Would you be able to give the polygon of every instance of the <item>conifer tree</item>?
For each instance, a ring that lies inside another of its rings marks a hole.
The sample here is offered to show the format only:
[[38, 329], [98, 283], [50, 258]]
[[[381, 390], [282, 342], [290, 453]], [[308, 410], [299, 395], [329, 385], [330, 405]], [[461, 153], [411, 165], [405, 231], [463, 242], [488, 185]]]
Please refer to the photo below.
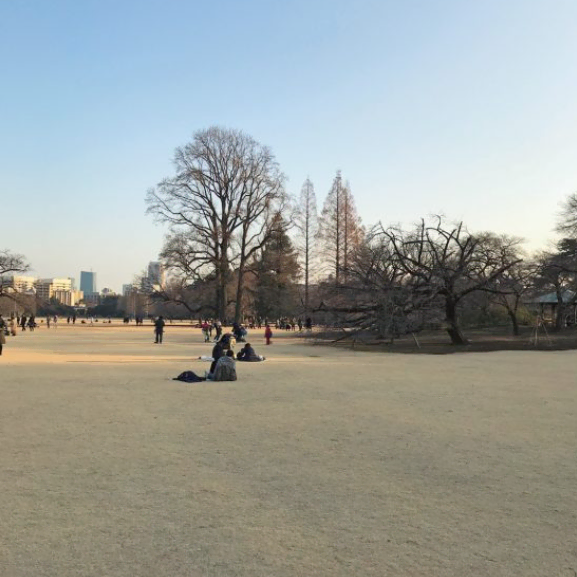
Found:
[[296, 251], [287, 232], [287, 227], [281, 216], [277, 213], [273, 227], [274, 231], [264, 246], [259, 258], [254, 265], [253, 270], [256, 275], [256, 281], [254, 291], [254, 311], [257, 317], [270, 320], [294, 316], [298, 303], [297, 283], [300, 272]]
[[317, 254], [315, 247], [315, 238], [318, 232], [318, 216], [316, 198], [313, 182], [307, 177], [302, 187], [299, 202], [295, 216], [295, 222], [298, 232], [297, 241], [297, 245], [300, 257], [303, 264], [302, 269], [304, 276], [304, 309], [308, 314], [309, 308], [309, 292], [311, 273]]
[[349, 183], [343, 184], [340, 170], [336, 175], [331, 188], [324, 203], [319, 222], [319, 230], [318, 237], [322, 246], [322, 251], [328, 262], [330, 274], [332, 275], [337, 286], [346, 281], [348, 269], [352, 254], [362, 241], [363, 231], [360, 219], [356, 211], [355, 203], [351, 191]]

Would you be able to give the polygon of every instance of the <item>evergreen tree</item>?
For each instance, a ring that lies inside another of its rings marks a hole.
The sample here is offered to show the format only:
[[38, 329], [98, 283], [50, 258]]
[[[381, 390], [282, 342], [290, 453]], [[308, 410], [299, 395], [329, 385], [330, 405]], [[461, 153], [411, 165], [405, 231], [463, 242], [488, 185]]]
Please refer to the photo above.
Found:
[[273, 233], [265, 245], [260, 256], [254, 265], [253, 271], [257, 275], [254, 290], [254, 312], [257, 317], [269, 320], [294, 316], [296, 310], [298, 306], [298, 293], [297, 286], [300, 270], [296, 251], [286, 231], [287, 227], [278, 213]]
[[313, 184], [308, 177], [303, 184], [295, 217], [295, 222], [298, 232], [297, 246], [299, 251], [300, 259], [303, 264], [304, 284], [304, 309], [307, 314], [309, 310], [309, 290], [311, 273], [317, 254], [315, 247], [315, 238], [318, 232], [318, 216], [316, 198]]
[[346, 280], [352, 254], [361, 243], [363, 236], [363, 231], [349, 184], [343, 185], [340, 171], [338, 171], [325, 201], [319, 222], [319, 230], [318, 237], [322, 244], [322, 251], [329, 263], [330, 271], [337, 286]]

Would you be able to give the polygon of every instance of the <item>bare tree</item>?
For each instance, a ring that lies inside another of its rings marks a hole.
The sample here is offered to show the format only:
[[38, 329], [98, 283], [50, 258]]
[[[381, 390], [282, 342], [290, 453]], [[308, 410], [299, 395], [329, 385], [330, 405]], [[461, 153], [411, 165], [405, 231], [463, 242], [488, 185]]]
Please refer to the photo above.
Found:
[[577, 283], [577, 239], [566, 238], [559, 241], [556, 252], [544, 252], [537, 256], [535, 271], [535, 288], [542, 290], [549, 290], [556, 293], [556, 313], [555, 326], [556, 330], [561, 330], [564, 326], [566, 306], [569, 302], [567, 291], [575, 291]]
[[26, 272], [29, 268], [24, 256], [18, 254], [14, 254], [7, 250], [0, 251], [0, 296], [11, 296], [12, 293], [6, 290], [8, 286], [12, 286], [12, 284], [7, 277], [7, 275]]
[[459, 323], [458, 305], [468, 295], [476, 291], [491, 289], [495, 281], [506, 271], [521, 261], [508, 251], [494, 250], [484, 244], [487, 235], [473, 235], [467, 232], [462, 222], [447, 228], [440, 216], [430, 225], [423, 220], [414, 230], [407, 232], [393, 228], [380, 230], [390, 243], [393, 256], [402, 270], [413, 279], [413, 289], [427, 292], [438, 296], [443, 304], [445, 319], [447, 330], [453, 344], [461, 345], [467, 343]]
[[[479, 242], [478, 248], [479, 262], [485, 264], [493, 262], [515, 262], [512, 266], [499, 275], [493, 278], [482, 290], [488, 294], [487, 304], [495, 304], [504, 308], [511, 321], [514, 336], [519, 336], [519, 327], [518, 314], [524, 295], [532, 288], [535, 271], [533, 264], [524, 262], [525, 255], [522, 249], [523, 239], [506, 235], [498, 235], [488, 232], [476, 235]], [[478, 271], [480, 276], [493, 273], [492, 266], [486, 269], [482, 268]]]
[[312, 262], [315, 260], [316, 253], [314, 240], [318, 231], [318, 216], [316, 198], [313, 184], [308, 177], [302, 187], [298, 204], [295, 216], [295, 222], [298, 233], [298, 237], [297, 246], [304, 262], [303, 270], [304, 276], [304, 309], [307, 314], [310, 306], [309, 297], [310, 276]]
[[[241, 303], [245, 265], [248, 259], [268, 238], [273, 217], [282, 207], [285, 200], [284, 179], [272, 152], [241, 131], [213, 127], [195, 133], [191, 142], [177, 149], [174, 158], [176, 175], [162, 181], [156, 188], [150, 189], [147, 195], [148, 212], [171, 227], [162, 255], [167, 265], [174, 267], [184, 278], [201, 279], [213, 274], [215, 282], [215, 310], [218, 317], [224, 320], [228, 302], [228, 287], [234, 268], [238, 269], [236, 302]], [[234, 316], [240, 315], [239, 304]]]
[[577, 193], [573, 193], [567, 197], [567, 199], [563, 202], [561, 210], [558, 216], [558, 220], [556, 228], [557, 231], [568, 237], [577, 238]]

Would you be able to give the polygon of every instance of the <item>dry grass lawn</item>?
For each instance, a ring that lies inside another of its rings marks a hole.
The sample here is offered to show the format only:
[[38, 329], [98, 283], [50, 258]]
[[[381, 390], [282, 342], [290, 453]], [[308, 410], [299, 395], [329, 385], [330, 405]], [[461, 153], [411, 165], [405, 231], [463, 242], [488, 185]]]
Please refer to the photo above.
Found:
[[151, 327], [60, 326], [57, 330], [40, 329], [9, 339], [0, 362], [0, 576], [5, 577], [206, 577], [523, 576], [577, 576], [577, 352], [504, 352], [439, 356], [366, 353], [303, 344], [294, 334], [279, 336], [265, 352], [261, 336], [250, 341], [270, 357], [265, 363], [238, 365], [239, 382], [187, 384], [169, 380], [186, 368], [202, 373], [209, 365], [194, 358], [211, 352], [196, 329], [167, 327], [165, 345], [153, 345]]

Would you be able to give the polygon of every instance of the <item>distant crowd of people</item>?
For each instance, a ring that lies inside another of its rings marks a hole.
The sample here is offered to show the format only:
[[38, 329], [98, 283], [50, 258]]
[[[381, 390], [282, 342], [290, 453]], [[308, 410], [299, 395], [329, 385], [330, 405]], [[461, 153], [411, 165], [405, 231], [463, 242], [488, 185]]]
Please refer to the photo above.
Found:
[[37, 324], [34, 315], [26, 316], [28, 315], [11, 315], [9, 319], [5, 320], [0, 313], [0, 355], [2, 355], [3, 347], [6, 343], [6, 336], [16, 336], [19, 329], [24, 332], [27, 328], [32, 333], [38, 325]]

